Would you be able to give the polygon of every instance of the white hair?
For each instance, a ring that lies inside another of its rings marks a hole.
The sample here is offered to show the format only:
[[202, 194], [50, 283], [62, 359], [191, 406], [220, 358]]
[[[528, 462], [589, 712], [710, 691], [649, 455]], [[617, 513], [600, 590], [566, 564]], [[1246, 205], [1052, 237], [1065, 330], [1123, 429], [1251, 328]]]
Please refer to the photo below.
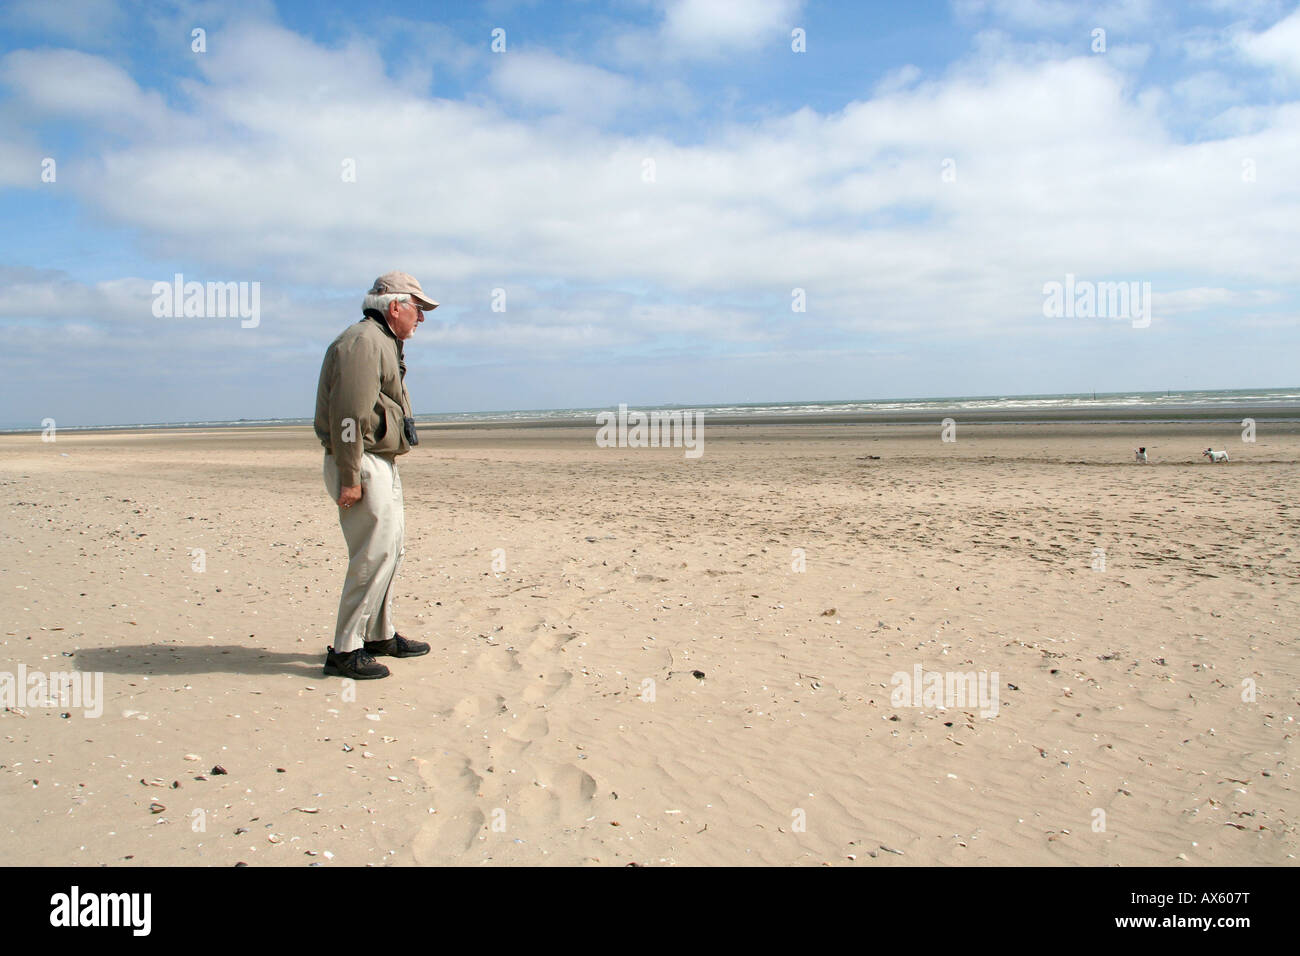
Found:
[[386, 319], [388, 314], [388, 306], [390, 302], [401, 302], [411, 301], [411, 295], [404, 293], [392, 293], [388, 294], [367, 294], [363, 301], [363, 311], [372, 309], [379, 311]]

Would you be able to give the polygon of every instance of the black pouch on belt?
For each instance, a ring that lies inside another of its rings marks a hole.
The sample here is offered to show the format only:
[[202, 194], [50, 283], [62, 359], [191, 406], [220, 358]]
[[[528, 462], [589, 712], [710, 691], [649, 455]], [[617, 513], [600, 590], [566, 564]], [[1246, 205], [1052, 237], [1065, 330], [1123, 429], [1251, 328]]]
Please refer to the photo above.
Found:
[[414, 417], [404, 417], [403, 422], [403, 427], [405, 438], [410, 446], [415, 446], [419, 444], [418, 434], [416, 430]]

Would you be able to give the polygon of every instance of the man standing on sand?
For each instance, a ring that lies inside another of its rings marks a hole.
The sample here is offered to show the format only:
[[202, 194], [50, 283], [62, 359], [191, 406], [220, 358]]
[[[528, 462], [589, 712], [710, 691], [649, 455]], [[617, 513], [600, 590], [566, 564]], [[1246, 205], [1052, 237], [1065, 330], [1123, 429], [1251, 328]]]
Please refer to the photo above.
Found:
[[327, 349], [319, 378], [314, 429], [324, 448], [323, 476], [328, 493], [337, 502], [339, 518], [350, 556], [332, 647], [327, 651], [324, 673], [356, 679], [376, 679], [389, 676], [389, 669], [375, 660], [375, 656], [412, 657], [429, 653], [430, 645], [397, 635], [391, 617], [391, 586], [404, 552], [404, 511], [401, 481], [395, 459], [419, 442], [404, 381], [403, 343], [438, 303], [424, 296], [420, 283], [407, 273], [391, 272], [378, 278], [363, 301], [364, 318], [341, 333]]

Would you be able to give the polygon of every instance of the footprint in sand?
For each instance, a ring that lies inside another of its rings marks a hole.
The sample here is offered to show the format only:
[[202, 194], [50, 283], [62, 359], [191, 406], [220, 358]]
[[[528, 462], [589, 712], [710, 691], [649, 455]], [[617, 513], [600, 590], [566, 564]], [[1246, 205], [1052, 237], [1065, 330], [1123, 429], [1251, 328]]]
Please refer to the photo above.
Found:
[[560, 670], [547, 674], [541, 674], [537, 680], [530, 683], [523, 691], [521, 697], [527, 704], [540, 704], [548, 701], [563, 689], [572, 679], [571, 673], [566, 670]]
[[547, 659], [562, 647], [577, 636], [575, 633], [562, 633], [552, 629], [543, 624], [539, 624], [532, 630], [540, 632], [524, 651], [522, 656], [527, 660], [538, 660]]
[[[536, 741], [546, 736], [549, 732], [549, 723], [538, 705], [534, 704], [538, 709], [521, 714], [492, 741], [488, 743], [489, 750], [501, 757], [510, 760], [516, 760]], [[529, 696], [526, 690], [524, 696]]]
[[470, 696], [460, 699], [447, 716], [451, 716], [461, 723], [467, 723], [481, 716], [490, 716], [502, 713], [507, 710], [504, 697], [498, 694], [484, 694]]
[[571, 764], [559, 764], [549, 775], [544, 771], [538, 778], [545, 785], [559, 798], [565, 802], [587, 804], [592, 800], [596, 791], [596, 781], [590, 774]]
[[485, 607], [479, 606], [480, 602], [465, 601], [453, 619], [458, 623], [469, 624], [479, 624], [488, 618], [496, 617], [502, 609], [498, 607]]
[[415, 858], [421, 864], [439, 863], [468, 851], [485, 823], [485, 816], [475, 803], [482, 783], [482, 777], [473, 770], [470, 759], [462, 754], [450, 752], [431, 758], [413, 758], [420, 776], [432, 792], [434, 813], [415, 837], [412, 850]]
[[459, 726], [469, 728], [464, 740], [473, 757], [460, 753], [440, 753], [426, 759], [415, 758], [421, 777], [432, 791], [435, 813], [421, 828], [414, 841], [413, 854], [422, 865], [456, 861], [473, 848], [487, 829], [488, 813], [499, 807], [531, 826], [560, 821], [577, 822], [589, 816], [589, 805], [597, 787], [596, 780], [576, 766], [523, 755], [551, 732], [545, 708], [572, 680], [572, 673], [558, 665], [558, 655], [566, 643], [578, 635], [538, 623], [531, 629], [535, 635], [522, 651], [501, 644], [484, 648], [474, 662], [477, 668], [490, 674], [498, 692], [472, 695], [460, 699], [448, 714]]
[[520, 794], [515, 802], [515, 812], [533, 826], [548, 826], [563, 822], [576, 823], [590, 815], [590, 805], [596, 791], [596, 781], [589, 774], [570, 764], [560, 764], [550, 768], [539, 768], [535, 783]]
[[517, 659], [520, 653], [513, 648], [500, 645], [494, 647], [489, 647], [476, 658], [475, 665], [481, 670], [497, 673], [507, 673], [518, 670], [520, 666]]

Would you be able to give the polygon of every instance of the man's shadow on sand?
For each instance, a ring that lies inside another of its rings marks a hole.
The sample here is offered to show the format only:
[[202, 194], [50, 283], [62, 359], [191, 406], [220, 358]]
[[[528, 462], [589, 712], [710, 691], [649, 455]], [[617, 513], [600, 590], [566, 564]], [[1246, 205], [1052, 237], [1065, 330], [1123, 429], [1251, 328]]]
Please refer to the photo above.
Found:
[[80, 671], [153, 676], [218, 673], [230, 673], [243, 675], [280, 674], [319, 678], [323, 676], [324, 653], [304, 651], [282, 652], [236, 645], [210, 645], [204, 646], [157, 644], [102, 648], [83, 648], [76, 651], [73, 659]]

